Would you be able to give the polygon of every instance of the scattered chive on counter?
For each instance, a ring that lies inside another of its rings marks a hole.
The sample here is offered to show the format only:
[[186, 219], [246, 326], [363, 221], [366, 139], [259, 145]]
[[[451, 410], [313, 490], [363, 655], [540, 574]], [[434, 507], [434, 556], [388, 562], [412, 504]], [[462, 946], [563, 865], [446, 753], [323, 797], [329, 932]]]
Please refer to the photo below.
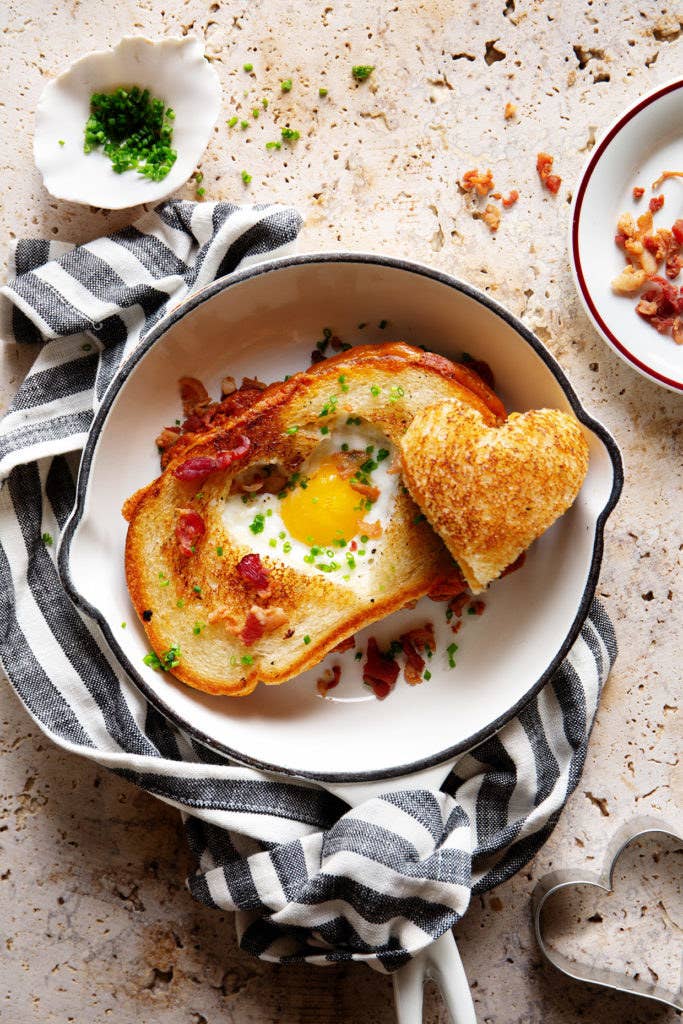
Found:
[[252, 175], [245, 170], [241, 171], [241, 177], [244, 184], [247, 185], [252, 181]]
[[281, 82], [281, 90], [284, 94], [292, 90], [292, 79], [287, 79], [282, 81]]
[[318, 94], [320, 98], [325, 98], [328, 94], [328, 89], [324, 87], [320, 87], [318, 91]]
[[248, 73], [252, 72], [253, 70], [253, 64], [251, 63], [245, 63], [243, 66], [243, 70]]
[[238, 122], [239, 118], [235, 115], [229, 119], [226, 123], [229, 128], [233, 128]]
[[298, 140], [300, 137], [300, 132], [294, 129], [287, 127], [283, 127], [281, 130], [281, 136], [284, 141], [289, 141], [293, 142]]
[[110, 93], [92, 93], [90, 100], [90, 115], [85, 125], [84, 152], [88, 154], [102, 146], [116, 174], [135, 169], [140, 175], [158, 182], [167, 176], [177, 158], [177, 152], [171, 147], [175, 114], [161, 99], [152, 97], [148, 89], [142, 90], [136, 85], [129, 89], [120, 87]]
[[361, 82], [367, 80], [374, 70], [374, 65], [354, 65], [352, 68], [352, 76], [357, 82]]

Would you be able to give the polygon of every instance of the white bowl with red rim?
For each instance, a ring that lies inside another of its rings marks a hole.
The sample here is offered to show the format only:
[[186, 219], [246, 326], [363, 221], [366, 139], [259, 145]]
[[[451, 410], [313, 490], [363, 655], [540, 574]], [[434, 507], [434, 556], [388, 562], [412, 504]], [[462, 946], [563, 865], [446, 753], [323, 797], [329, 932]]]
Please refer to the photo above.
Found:
[[[665, 196], [664, 208], [655, 217], [654, 227], [669, 227], [676, 219], [683, 216], [683, 178], [669, 178], [654, 192], [651, 186], [665, 170], [683, 170], [683, 79], [679, 78], [659, 87], [641, 98], [610, 125], [592, 152], [578, 183], [571, 210], [569, 249], [577, 291], [592, 322], [604, 339], [624, 361], [645, 377], [672, 391], [683, 392], [683, 345], [678, 345], [670, 335], [661, 334], [635, 312], [636, 297], [618, 295], [612, 291], [611, 281], [625, 266], [624, 254], [614, 241], [618, 216], [628, 210], [636, 217], [647, 209], [650, 197], [661, 194]], [[632, 192], [636, 185], [646, 190], [640, 201], [634, 200]], [[683, 277], [682, 273], [674, 284], [680, 287]]]

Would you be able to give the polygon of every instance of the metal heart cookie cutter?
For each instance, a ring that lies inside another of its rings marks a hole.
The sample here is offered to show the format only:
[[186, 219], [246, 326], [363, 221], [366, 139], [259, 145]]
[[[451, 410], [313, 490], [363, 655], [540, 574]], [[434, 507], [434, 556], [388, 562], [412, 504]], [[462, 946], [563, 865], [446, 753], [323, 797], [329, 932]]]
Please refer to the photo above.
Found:
[[648, 818], [637, 818], [619, 829], [608, 846], [601, 872], [597, 874], [586, 872], [582, 869], [559, 870], [543, 876], [536, 885], [532, 895], [532, 908], [536, 938], [544, 958], [565, 975], [572, 979], [605, 987], [624, 993], [629, 993], [662, 1003], [678, 1010], [683, 1010], [683, 979], [676, 992], [662, 985], [629, 976], [625, 973], [570, 959], [547, 944], [543, 933], [542, 912], [546, 901], [562, 889], [583, 885], [591, 885], [608, 892], [613, 892], [615, 871], [618, 860], [628, 847], [638, 840], [660, 835], [683, 843], [683, 835], [665, 821]]

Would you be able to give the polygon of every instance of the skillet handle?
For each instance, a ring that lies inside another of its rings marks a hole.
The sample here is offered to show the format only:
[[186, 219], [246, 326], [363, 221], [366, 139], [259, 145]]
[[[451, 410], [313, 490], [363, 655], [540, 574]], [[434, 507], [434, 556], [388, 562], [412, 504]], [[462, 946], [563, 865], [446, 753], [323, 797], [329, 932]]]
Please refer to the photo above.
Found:
[[476, 1024], [476, 1016], [469, 986], [452, 931], [450, 929], [393, 975], [394, 994], [397, 1024], [421, 1024], [423, 1017], [423, 989], [426, 980], [434, 980], [438, 985], [447, 1008], [451, 1024]]

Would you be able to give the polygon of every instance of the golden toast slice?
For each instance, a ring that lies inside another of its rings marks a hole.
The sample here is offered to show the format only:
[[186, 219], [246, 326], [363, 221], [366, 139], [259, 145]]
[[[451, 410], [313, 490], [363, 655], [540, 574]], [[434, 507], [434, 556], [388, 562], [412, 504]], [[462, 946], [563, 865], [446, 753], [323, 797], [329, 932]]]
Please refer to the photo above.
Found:
[[419, 410], [399, 442], [404, 478], [410, 492], [459, 565], [471, 590], [477, 594], [496, 578], [574, 502], [588, 469], [588, 445], [578, 420], [562, 411], [545, 409], [510, 414], [504, 423], [492, 425], [470, 404], [451, 400]]
[[277, 685], [317, 664], [335, 646], [360, 629], [428, 593], [456, 570], [448, 551], [414, 503], [402, 481], [398, 445], [417, 413], [438, 401], [453, 400], [476, 411], [481, 422], [493, 426], [506, 416], [499, 399], [468, 368], [400, 343], [352, 349], [266, 389], [256, 403], [237, 416], [216, 417], [213, 428], [181, 448], [158, 479], [131, 497], [123, 509], [129, 524], [126, 547], [126, 576], [131, 597], [160, 665], [189, 685], [213, 694], [245, 695], [260, 682]]

